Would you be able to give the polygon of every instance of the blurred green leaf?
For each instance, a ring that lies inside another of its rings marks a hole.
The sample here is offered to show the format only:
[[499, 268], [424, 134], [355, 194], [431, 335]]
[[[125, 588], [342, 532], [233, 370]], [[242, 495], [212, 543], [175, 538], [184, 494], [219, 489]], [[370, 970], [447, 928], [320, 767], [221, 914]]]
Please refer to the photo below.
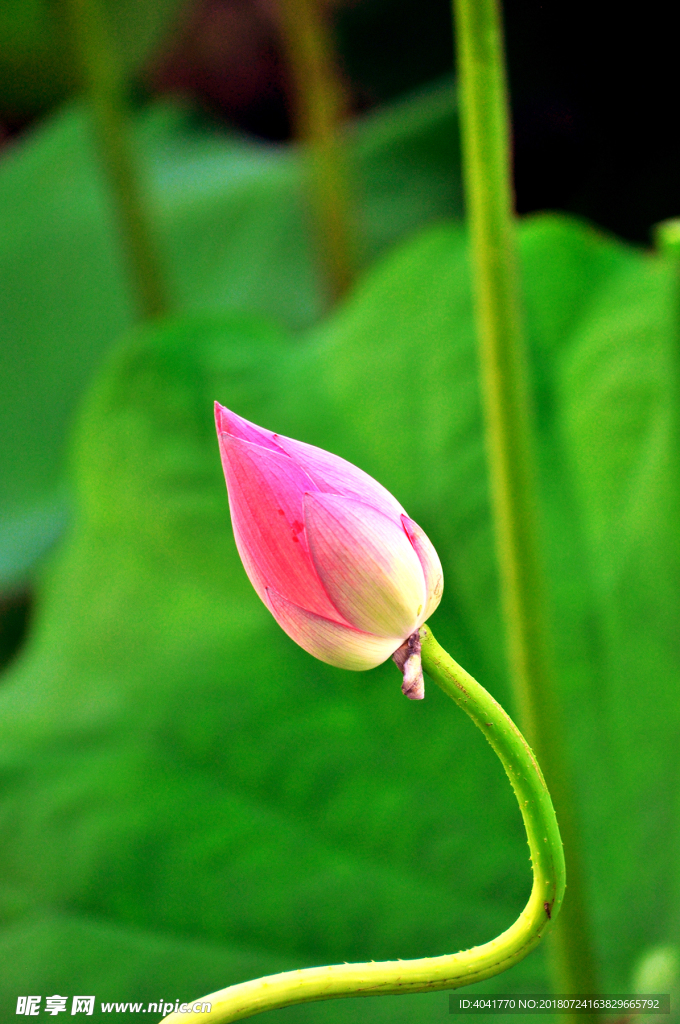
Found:
[[[598, 941], [609, 982], [623, 981], [638, 950], [675, 932], [678, 909], [664, 880], [677, 875], [678, 761], [674, 749], [680, 726], [676, 681], [680, 667], [677, 522], [673, 510], [672, 399], [674, 392], [673, 270], [664, 260], [603, 235], [575, 219], [546, 215], [525, 220], [520, 233], [526, 311], [536, 408], [546, 539], [556, 650], [565, 705], [566, 739], [575, 768], [589, 854], [588, 872]], [[324, 447], [343, 437], [341, 451], [394, 490], [444, 554], [447, 599], [461, 630], [453, 649], [466, 651], [465, 665], [509, 703], [511, 696], [497, 685], [504, 677], [489, 521], [466, 254], [462, 233], [443, 228], [408, 246], [371, 279], [364, 301], [359, 294], [336, 321], [321, 330], [313, 390], [323, 389], [322, 415], [306, 428], [304, 413], [290, 423], [291, 431]]]
[[[63, 455], [74, 409], [111, 341], [132, 324], [133, 316], [112, 213], [83, 110], [73, 106], [19, 144], [0, 166], [0, 203], [5, 211], [0, 229], [0, 272], [4, 283], [0, 299], [0, 375], [5, 385], [0, 417], [0, 587], [21, 580], [63, 523], [66, 505], [63, 489]], [[316, 267], [303, 188], [304, 161], [296, 149], [256, 142], [209, 127], [188, 110], [160, 103], [139, 116], [135, 128], [136, 146], [148, 178], [171, 286], [179, 310], [233, 309], [274, 316], [294, 328], [307, 326], [320, 316], [326, 305], [323, 282]], [[440, 85], [396, 106], [367, 117], [347, 131], [358, 199], [357, 209], [367, 262], [421, 223], [460, 212], [460, 184], [453, 170], [457, 165], [457, 134], [452, 86]]]
[[[80, 78], [73, 52], [68, 20], [68, 0], [4, 0], [0, 6], [0, 114], [12, 117], [34, 116], [44, 112], [77, 90]], [[173, 26], [182, 7], [188, 0], [102, 0], [109, 31], [127, 74], [136, 71]]]
[[[295, 346], [286, 332], [245, 316], [188, 318], [136, 331], [113, 355], [87, 402], [77, 439], [78, 518], [45, 583], [32, 642], [6, 677], [0, 696], [0, 904], [8, 923], [4, 941], [35, 990], [101, 991], [115, 979], [128, 998], [150, 998], [144, 972], [181, 998], [280, 964], [434, 955], [486, 940], [513, 921], [530, 889], [530, 871], [521, 823], [502, 769], [474, 727], [431, 685], [422, 705], [403, 700], [392, 664], [366, 674], [347, 673], [316, 663], [287, 639], [255, 597], [234, 550], [211, 415], [214, 397], [260, 424], [337, 451], [381, 479], [424, 527], [441, 553], [447, 585], [435, 622], [438, 638], [508, 706], [488, 504], [465, 237], [458, 226], [428, 230], [375, 268], [338, 313]], [[667, 935], [673, 922], [665, 885], [673, 872], [678, 728], [677, 575], [667, 518], [672, 277], [664, 263], [572, 220], [544, 215], [521, 225], [521, 253], [536, 405], [548, 559], [565, 725], [585, 828], [590, 896], [606, 988], [624, 987], [640, 951]], [[289, 1021], [439, 1020], [446, 1011], [446, 995], [318, 1004], [280, 1012]], [[546, 984], [541, 949], [493, 985], [538, 990]], [[0, 992], [13, 993], [17, 969], [0, 960]], [[177, 975], [172, 965], [187, 943], [195, 944]]]
[[[110, 1012], [102, 1014], [100, 1002], [142, 1003], [145, 1013], [147, 1004], [195, 998], [197, 978], [203, 995], [244, 979], [298, 967], [295, 961], [262, 950], [181, 938], [69, 915], [53, 914], [8, 928], [0, 937], [0, 954], [5, 962], [15, 965], [14, 978], [0, 977], [0, 1004], [7, 1009], [6, 1020], [16, 1019], [17, 993], [37, 989], [44, 994], [64, 991], [64, 978], [77, 978], [81, 990], [96, 994], [95, 1020], [111, 1020]], [[437, 993], [427, 995], [346, 1000], [289, 1008], [267, 1014], [268, 1024], [302, 1024], [310, 1020], [322, 1024], [350, 1024], [367, 1019], [377, 1024], [409, 1024], [413, 1021], [437, 1021], [447, 1012], [447, 994]], [[155, 1014], [146, 1017], [127, 1011], [127, 1020], [158, 1020]]]

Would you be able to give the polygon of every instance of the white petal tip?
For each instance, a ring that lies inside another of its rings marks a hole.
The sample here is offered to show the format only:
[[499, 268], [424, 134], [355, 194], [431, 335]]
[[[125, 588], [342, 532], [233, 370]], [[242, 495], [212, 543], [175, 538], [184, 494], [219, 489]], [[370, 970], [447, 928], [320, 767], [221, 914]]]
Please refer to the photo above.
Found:
[[267, 604], [279, 624], [296, 643], [313, 656], [326, 663], [336, 667], [354, 671], [365, 671], [376, 667], [388, 659], [396, 641], [394, 638], [383, 638], [359, 631], [350, 626], [326, 619], [291, 603], [271, 588], [266, 588]]

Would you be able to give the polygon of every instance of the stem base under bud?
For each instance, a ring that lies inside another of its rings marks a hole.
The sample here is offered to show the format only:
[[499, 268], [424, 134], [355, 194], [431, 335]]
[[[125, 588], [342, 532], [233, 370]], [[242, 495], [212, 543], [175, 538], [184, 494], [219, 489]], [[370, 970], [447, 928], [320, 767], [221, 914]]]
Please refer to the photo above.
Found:
[[392, 655], [393, 660], [403, 674], [402, 693], [410, 699], [415, 700], [424, 699], [424, 681], [421, 660], [421, 645], [419, 631], [414, 631]]

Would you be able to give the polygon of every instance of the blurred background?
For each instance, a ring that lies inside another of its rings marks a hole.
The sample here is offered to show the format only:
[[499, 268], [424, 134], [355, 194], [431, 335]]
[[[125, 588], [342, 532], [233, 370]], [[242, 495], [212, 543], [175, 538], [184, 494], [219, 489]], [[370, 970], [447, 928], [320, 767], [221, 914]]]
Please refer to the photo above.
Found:
[[[141, 307], [116, 185], [87, 92], [75, 0], [5, 0], [0, 10], [0, 377], [3, 382], [0, 416], [0, 817], [0, 1019], [14, 1019], [19, 994], [95, 994], [98, 1000], [183, 999], [270, 971], [334, 961], [432, 955], [484, 941], [515, 919], [531, 884], [524, 838], [503, 774], [467, 723], [434, 692], [417, 708], [400, 699], [395, 670], [353, 676], [311, 661], [270, 622], [248, 585], [235, 553], [211, 418], [214, 398], [260, 424], [336, 451], [381, 479], [425, 528], [443, 557], [447, 592], [434, 624], [441, 640], [510, 710], [484, 458], [462, 196], [450, 4], [445, 0], [329, 0], [315, 8], [329, 51], [353, 284], [338, 288], [314, 192], [315, 140], [305, 131], [300, 66], [282, 0], [101, 0], [109, 58], [121, 77], [127, 148], [163, 296], [152, 318]], [[610, 4], [504, 3], [524, 292], [556, 661], [585, 844], [588, 902], [603, 989], [676, 986], [680, 932], [678, 760], [678, 517], [680, 513], [677, 265], [672, 251], [654, 250], [654, 225], [680, 213], [674, 26], [667, 6], [652, 2], [626, 20]], [[293, 1007], [271, 1015], [284, 1021], [435, 1021], [448, 1012], [446, 994]], [[546, 991], [549, 976], [542, 948], [485, 991]]]

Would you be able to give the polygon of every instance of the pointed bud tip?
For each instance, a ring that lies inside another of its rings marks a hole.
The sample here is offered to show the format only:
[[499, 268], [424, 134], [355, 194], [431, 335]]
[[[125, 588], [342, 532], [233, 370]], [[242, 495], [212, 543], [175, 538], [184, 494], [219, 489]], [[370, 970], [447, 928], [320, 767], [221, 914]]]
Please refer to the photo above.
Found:
[[226, 430], [225, 414], [229, 411], [218, 402], [214, 401], [214, 413], [216, 426], [218, 435]]

